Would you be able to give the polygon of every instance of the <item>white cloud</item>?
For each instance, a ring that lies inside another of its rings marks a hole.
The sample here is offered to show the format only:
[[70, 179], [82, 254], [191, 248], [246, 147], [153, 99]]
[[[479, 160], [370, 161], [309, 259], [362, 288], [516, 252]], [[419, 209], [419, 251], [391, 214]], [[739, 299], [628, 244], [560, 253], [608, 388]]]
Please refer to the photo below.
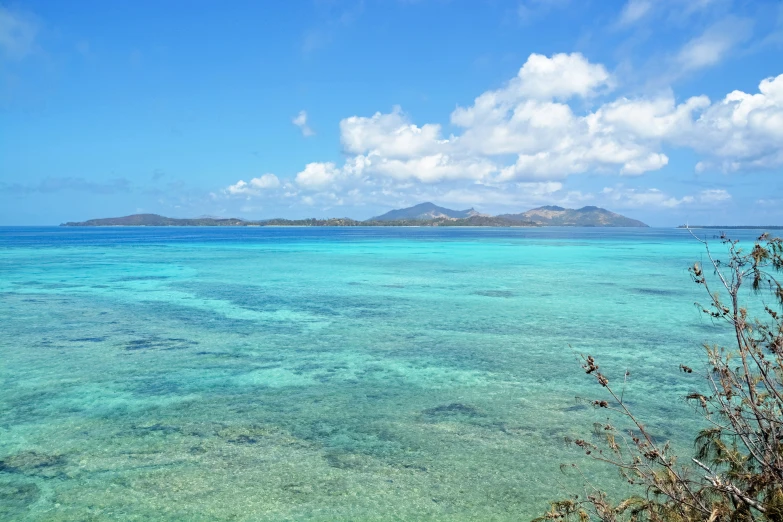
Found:
[[485, 93], [477, 97], [473, 105], [466, 108], [458, 107], [451, 115], [452, 123], [465, 129], [457, 144], [477, 154], [486, 156], [516, 154], [516, 163], [500, 169], [500, 179], [555, 179], [593, 170], [617, 170], [624, 175], [636, 175], [663, 167], [669, 161], [665, 155], [652, 149], [647, 138], [621, 133], [613, 133], [592, 113], [581, 116], [574, 113], [570, 105], [556, 99], [565, 99], [576, 96], [586, 98], [601, 90], [611, 89], [613, 80], [602, 65], [591, 64], [580, 54], [565, 55], [561, 54], [549, 58], [533, 54], [527, 61], [516, 78], [502, 89]]
[[700, 170], [716, 166], [725, 171], [771, 168], [783, 165], [783, 74], [773, 78], [767, 78], [759, 83], [759, 93], [751, 94], [740, 91], [732, 91], [722, 100], [709, 106], [694, 123], [694, 131], [687, 139], [687, 145], [711, 158], [699, 165]]
[[732, 197], [726, 190], [722, 189], [710, 189], [701, 191], [699, 196], [699, 200], [704, 203], [717, 203], [726, 201], [731, 199]]
[[644, 189], [635, 189], [618, 186], [604, 188], [601, 193], [601, 198], [617, 208], [676, 208], [686, 206], [704, 207], [729, 201], [732, 197], [726, 190], [720, 189], [703, 190], [695, 194], [683, 196], [679, 198], [670, 195], [656, 188]]
[[634, 189], [621, 187], [617, 188], [605, 187], [601, 193], [604, 199], [613, 202], [618, 208], [633, 208], [656, 207], [672, 208], [677, 207], [685, 203], [692, 203], [695, 199], [691, 196], [687, 196], [680, 198], [673, 197], [655, 188], [638, 190]]
[[371, 117], [350, 117], [340, 121], [341, 139], [345, 152], [356, 155], [344, 168], [350, 170], [345, 175], [379, 175], [399, 180], [412, 179], [427, 183], [458, 179], [480, 180], [486, 178], [498, 169], [490, 160], [472, 155], [458, 146], [452, 140], [441, 137], [441, 125], [427, 124], [420, 127], [411, 123], [399, 107], [395, 107], [389, 114], [377, 113]]
[[468, 108], [458, 108], [452, 113], [451, 120], [453, 124], [463, 127], [470, 127], [481, 121], [497, 119], [522, 102], [530, 100], [567, 100], [575, 96], [586, 98], [596, 95], [599, 91], [611, 89], [613, 81], [603, 65], [591, 63], [579, 53], [565, 54], [561, 53], [548, 57], [537, 54], [531, 54], [516, 76], [503, 88], [493, 91], [489, 91], [476, 98], [473, 105]]
[[733, 0], [628, 0], [623, 7], [618, 18], [617, 25], [621, 27], [627, 27], [637, 24], [643, 20], [662, 17], [669, 22], [675, 21], [681, 23], [685, 21], [690, 17], [699, 14], [710, 14], [709, 8], [714, 8], [718, 4], [728, 4]]
[[778, 199], [773, 198], [769, 199], [757, 199], [754, 204], [764, 207], [771, 207], [777, 209], [783, 208], [783, 199]]
[[649, 153], [648, 155], [629, 160], [625, 162], [621, 170], [621, 173], [627, 175], [640, 175], [646, 172], [660, 169], [667, 165], [669, 160], [665, 154], [659, 153]]
[[634, 99], [622, 98], [604, 105], [595, 112], [595, 122], [601, 126], [604, 132], [618, 134], [629, 134], [643, 139], [658, 140], [693, 131], [693, 113], [709, 106], [711, 101], [705, 96], [698, 96], [690, 98], [680, 105], [676, 104], [673, 94], [669, 93], [660, 97]]
[[[457, 107], [451, 115], [452, 125], [462, 128], [462, 134], [445, 136], [439, 123], [416, 124], [397, 106], [390, 113], [347, 117], [340, 124], [342, 146], [349, 158], [341, 168], [332, 163], [310, 163], [295, 178], [302, 189], [321, 190], [327, 187], [352, 187], [359, 183], [371, 184], [376, 180], [387, 180], [391, 183], [443, 183], [461, 181], [501, 184], [518, 181], [529, 182], [556, 181], [579, 173], [598, 173], [633, 177], [664, 168], [669, 162], [665, 146], [690, 147], [708, 157], [697, 168], [704, 169], [716, 160], [727, 170], [783, 164], [783, 76], [761, 82], [758, 95], [735, 91], [716, 104], [704, 96], [694, 96], [678, 104], [670, 91], [653, 97], [619, 98], [579, 114], [566, 99], [588, 99], [600, 91], [611, 89], [613, 79], [602, 65], [589, 63], [581, 54], [531, 55], [517, 76], [500, 89], [484, 92], [468, 107]], [[655, 200], [661, 194], [645, 193], [632, 198]], [[674, 206], [688, 199], [664, 198]]]
[[519, 154], [516, 163], [503, 169], [498, 179], [504, 181], [519, 179], [561, 179], [573, 174], [577, 174], [606, 167], [621, 165], [620, 175], [638, 175], [650, 170], [656, 170], [668, 164], [668, 158], [663, 154], [649, 153], [641, 147], [630, 148], [621, 146], [613, 141], [597, 139], [588, 144], [576, 144], [572, 147], [561, 150], [544, 151], [533, 154]]
[[292, 119], [292, 123], [296, 126], [299, 127], [304, 137], [309, 137], [315, 134], [313, 130], [308, 126], [307, 121], [308, 116], [306, 110], [301, 110], [296, 117]]
[[696, 171], [700, 172], [714, 168], [726, 171], [771, 168], [783, 165], [783, 75], [762, 80], [759, 85], [759, 92], [754, 94], [734, 91], [725, 96], [723, 100], [713, 103], [705, 96], [692, 97], [677, 106], [672, 94], [650, 99], [631, 100], [624, 98], [605, 104], [595, 112], [596, 122], [608, 133], [616, 135], [626, 134], [637, 139], [670, 144], [674, 146], [687, 146], [708, 158], [696, 164]]
[[341, 144], [347, 159], [340, 165], [333, 162], [310, 162], [288, 183], [270, 175], [226, 187], [224, 194], [284, 198], [293, 203], [324, 207], [399, 204], [430, 200], [455, 203], [474, 201], [521, 206], [546, 202], [563, 204], [606, 203], [618, 208], [706, 206], [727, 202], [732, 197], [722, 189], [675, 196], [656, 189], [634, 189], [617, 186], [596, 194], [568, 191], [562, 181], [572, 175], [639, 176], [668, 166], [668, 147], [687, 148], [702, 156], [696, 170], [719, 168], [726, 171], [783, 166], [783, 75], [761, 81], [757, 93], [733, 92], [713, 103], [707, 96], [695, 96], [679, 101], [670, 90], [652, 96], [620, 97], [595, 103], [597, 93], [610, 91], [614, 80], [603, 65], [590, 63], [580, 54], [545, 56], [531, 55], [517, 75], [503, 87], [480, 94], [471, 105], [455, 108], [450, 119], [457, 132], [447, 135], [439, 123], [416, 123], [397, 106], [388, 113], [347, 117], [340, 122]]
[[306, 165], [304, 170], [298, 173], [295, 178], [296, 183], [300, 186], [304, 188], [316, 189], [324, 187], [331, 184], [341, 176], [342, 170], [337, 168], [333, 162], [314, 162]]
[[0, 5], [0, 49], [7, 58], [16, 60], [21, 59], [30, 54], [33, 50], [38, 30], [37, 26], [30, 16], [14, 11]]
[[556, 148], [555, 144], [561, 141], [567, 141], [572, 133], [584, 133], [588, 131], [586, 124], [575, 116], [568, 105], [551, 101], [522, 100], [517, 104], [491, 104], [483, 94], [473, 106], [466, 109], [458, 108], [452, 113], [452, 123], [466, 129], [460, 139], [463, 146], [483, 155], [496, 155], [522, 153], [529, 154]]
[[267, 173], [258, 178], [252, 179], [250, 183], [254, 187], [261, 189], [275, 188], [280, 186], [280, 182], [278, 178], [273, 174]]
[[752, 23], [748, 20], [730, 17], [708, 28], [704, 33], [686, 43], [677, 55], [675, 60], [683, 73], [715, 65], [724, 59], [729, 52], [738, 44], [750, 37]]
[[236, 183], [225, 188], [224, 193], [231, 196], [244, 195], [257, 195], [261, 193], [265, 190], [276, 188], [280, 186], [280, 181], [274, 174], [268, 173], [256, 178], [254, 178], [247, 182], [240, 180]]
[[602, 64], [590, 64], [587, 59], [579, 53], [565, 54], [566, 53], [554, 54], [551, 58], [537, 54], [531, 54], [526, 62], [520, 70], [517, 77], [518, 81], [512, 81], [509, 87], [517, 97], [547, 99], [554, 98], [567, 99], [575, 96], [588, 97], [594, 95], [599, 88], [611, 85], [610, 76]]
[[377, 156], [367, 156], [367, 169], [369, 173], [376, 173], [400, 180], [414, 179], [426, 183], [433, 183], [448, 180], [480, 180], [488, 178], [496, 170], [496, 166], [490, 161], [485, 159], [472, 157], [462, 158], [455, 158], [443, 153], [438, 153], [419, 157], [400, 159], [388, 158]]
[[652, 2], [649, 0], [629, 0], [624, 7], [621, 13], [619, 21], [620, 25], [630, 25], [638, 21], [646, 15], [648, 14], [652, 7]]
[[692, 14], [699, 11], [707, 10], [707, 8], [715, 8], [719, 4], [730, 4], [733, 0], [676, 0], [676, 8], [683, 9], [686, 14]]
[[410, 123], [399, 107], [395, 107], [390, 114], [375, 113], [371, 118], [353, 116], [340, 121], [341, 139], [345, 151], [352, 154], [365, 154], [370, 153], [389, 158], [407, 157], [423, 155], [439, 151], [439, 146], [448, 142], [440, 137], [441, 129], [440, 125], [434, 124], [429, 124], [419, 127]]

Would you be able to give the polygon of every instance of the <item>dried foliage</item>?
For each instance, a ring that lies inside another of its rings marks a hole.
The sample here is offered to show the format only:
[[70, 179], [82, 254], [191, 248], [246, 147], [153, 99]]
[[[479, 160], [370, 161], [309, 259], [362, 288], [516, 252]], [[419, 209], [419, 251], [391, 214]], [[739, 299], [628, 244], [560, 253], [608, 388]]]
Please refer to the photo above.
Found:
[[[726, 260], [715, 259], [707, 241], [702, 241], [710, 265], [695, 264], [689, 269], [693, 282], [703, 288], [708, 298], [707, 305], [696, 306], [712, 320], [729, 324], [734, 334], [730, 347], [706, 346], [705, 393], [691, 393], [686, 398], [708, 426], [695, 436], [695, 456], [681, 463], [667, 443], [660, 443], [631, 410], [591, 355], [582, 356], [583, 368], [608, 394], [605, 400], [590, 401], [595, 407], [608, 409], [617, 421], [632, 428], [623, 430], [611, 423], [594, 426], [602, 437], [569, 441], [591, 458], [614, 466], [638, 494], [617, 502], [611, 500], [605, 490], [585, 479], [585, 494], [552, 503], [548, 512], [537, 520], [668, 521], [783, 521], [783, 288], [775, 276], [783, 267], [783, 240], [763, 234], [749, 251], [740, 247], [739, 242], [721, 235], [721, 242], [726, 251]], [[751, 320], [747, 307], [741, 302], [744, 297], [751, 297], [761, 316]], [[687, 376], [694, 373], [694, 369], [680, 364], [680, 370]]]

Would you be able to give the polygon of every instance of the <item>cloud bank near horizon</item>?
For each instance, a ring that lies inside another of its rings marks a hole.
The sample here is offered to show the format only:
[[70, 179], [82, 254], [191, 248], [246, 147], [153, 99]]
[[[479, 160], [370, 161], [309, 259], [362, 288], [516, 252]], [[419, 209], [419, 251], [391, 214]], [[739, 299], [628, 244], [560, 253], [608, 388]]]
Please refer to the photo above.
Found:
[[[340, 137], [345, 162], [308, 162], [293, 178], [280, 180], [272, 174], [227, 187], [212, 197], [278, 198], [325, 207], [370, 204], [407, 204], [424, 200], [494, 206], [531, 205], [544, 201], [566, 205], [590, 202], [612, 202], [617, 208], [703, 206], [732, 199], [727, 190], [707, 189], [691, 194], [669, 195], [656, 188], [626, 189], [622, 179], [642, 176], [665, 168], [670, 163], [669, 150], [686, 149], [700, 158], [690, 171], [717, 171], [728, 174], [743, 170], [773, 169], [783, 165], [783, 74], [761, 80], [755, 93], [734, 90], [715, 102], [702, 94], [679, 101], [670, 88], [653, 95], [611, 97], [621, 79], [579, 53], [546, 55], [531, 54], [515, 76], [499, 88], [481, 93], [468, 107], [457, 106], [448, 119], [453, 132], [446, 134], [441, 123], [415, 123], [401, 107], [367, 116], [350, 116], [339, 121]], [[604, 176], [607, 182], [603, 190], [590, 192], [566, 189], [566, 180], [579, 175]]]

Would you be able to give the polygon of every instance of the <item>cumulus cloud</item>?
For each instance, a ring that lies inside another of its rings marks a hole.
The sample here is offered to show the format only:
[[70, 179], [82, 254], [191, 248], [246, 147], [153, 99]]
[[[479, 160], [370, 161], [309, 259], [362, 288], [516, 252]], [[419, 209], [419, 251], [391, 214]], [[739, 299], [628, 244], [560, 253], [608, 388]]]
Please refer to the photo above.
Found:
[[356, 155], [346, 166], [355, 174], [375, 174], [400, 180], [413, 179], [427, 183], [458, 179], [479, 180], [487, 177], [498, 169], [491, 161], [474, 155], [458, 146], [452, 140], [442, 138], [441, 126], [436, 124], [426, 124], [420, 127], [411, 123], [399, 107], [395, 107], [389, 114], [377, 113], [371, 117], [352, 117], [342, 120], [340, 124], [342, 142], [345, 152]]
[[314, 135], [315, 133], [309, 126], [307, 122], [307, 113], [305, 110], [301, 110], [296, 117], [292, 119], [292, 122], [295, 126], [299, 127], [304, 137], [309, 137]]
[[445, 154], [433, 154], [422, 157], [407, 159], [370, 158], [369, 166], [370, 171], [393, 178], [402, 180], [413, 179], [427, 183], [434, 183], [446, 180], [478, 180], [486, 178], [497, 169], [495, 165], [488, 160], [477, 158], [455, 158]]
[[257, 195], [262, 193], [263, 191], [276, 188], [280, 186], [280, 181], [274, 174], [268, 173], [256, 178], [254, 178], [247, 182], [240, 180], [236, 183], [225, 188], [224, 191], [227, 195], [235, 196], [246, 195]]
[[[623, 173], [632, 175], [659, 168], [669, 160], [663, 155], [654, 153], [638, 143], [604, 134], [588, 117], [576, 115], [566, 101], [573, 98], [587, 99], [612, 88], [613, 79], [603, 65], [591, 63], [579, 53], [546, 56], [532, 54], [513, 79], [500, 89], [486, 92], [475, 99], [469, 107], [457, 107], [451, 116], [452, 125], [465, 129], [461, 135], [445, 137], [439, 124], [416, 125], [397, 107], [387, 114], [377, 113], [371, 117], [348, 117], [339, 124], [344, 151], [363, 159], [365, 173], [380, 175], [402, 180], [413, 179], [428, 183], [459, 179], [486, 181], [495, 176], [502, 181], [533, 179], [556, 179], [591, 170], [617, 167]], [[518, 155], [517, 163], [510, 166], [499, 165], [497, 156]]]
[[708, 106], [695, 122], [695, 132], [688, 137], [687, 143], [695, 150], [710, 157], [698, 164], [698, 171], [716, 167], [726, 171], [773, 168], [783, 165], [783, 74], [773, 78], [767, 78], [759, 83], [759, 93], [751, 94], [740, 91], [732, 91], [721, 101]]
[[437, 150], [438, 146], [448, 142], [440, 137], [441, 131], [441, 126], [436, 124], [429, 124], [419, 127], [410, 123], [399, 107], [395, 107], [390, 114], [383, 114], [379, 112], [368, 118], [355, 116], [344, 119], [340, 122], [341, 140], [345, 151], [351, 154], [361, 154], [374, 153], [388, 158], [407, 157], [421, 155]]
[[593, 120], [601, 128], [604, 133], [615, 134], [628, 134], [642, 139], [653, 140], [660, 140], [681, 134], [692, 133], [694, 126], [693, 117], [695, 112], [709, 107], [710, 101], [708, 97], [702, 96], [691, 97], [681, 104], [677, 105], [672, 92], [653, 98], [643, 98], [635, 99], [621, 98], [600, 107], [595, 113]]
[[[592, 63], [579, 53], [550, 56], [532, 54], [512, 79], [499, 88], [482, 93], [466, 106], [457, 106], [451, 114], [453, 132], [447, 135], [440, 123], [417, 123], [399, 107], [367, 116], [349, 116], [340, 122], [341, 144], [347, 160], [340, 164], [328, 161], [307, 163], [279, 195], [318, 205], [362, 204], [380, 201], [440, 200], [447, 194], [456, 201], [460, 195], [475, 194], [476, 200], [525, 201], [539, 200], [580, 202], [595, 197], [597, 202], [669, 208], [724, 202], [731, 196], [720, 190], [675, 196], [653, 189], [611, 188], [595, 196], [566, 190], [562, 180], [582, 173], [624, 177], [640, 176], [666, 167], [670, 161], [666, 152], [669, 147], [689, 148], [701, 156], [697, 171], [715, 168], [730, 171], [752, 168], [773, 168], [783, 165], [783, 75], [761, 81], [757, 93], [735, 91], [714, 102], [704, 95], [680, 100], [670, 90], [653, 95], [608, 98], [615, 80], [603, 65]], [[253, 180], [232, 185], [225, 193], [248, 195], [269, 194]]]
[[575, 95], [585, 97], [594, 95], [599, 88], [611, 85], [610, 76], [602, 64], [592, 64], [583, 56], [579, 53], [566, 54], [561, 53], [548, 57], [538, 54], [531, 54], [526, 62], [520, 70], [516, 79], [512, 80], [506, 90], [507, 95], [517, 98], [527, 98], [548, 99], [553, 98], [568, 99]]
[[713, 103], [705, 96], [693, 97], [677, 105], [672, 94], [656, 98], [631, 100], [624, 98], [604, 105], [595, 113], [597, 122], [609, 133], [620, 134], [625, 133], [638, 139], [654, 141], [679, 146], [686, 146], [707, 157], [696, 165], [696, 172], [717, 168], [724, 171], [771, 168], [783, 165], [783, 75], [762, 80], [759, 85], [759, 92], [752, 94], [734, 90], [719, 101]]
[[470, 126], [484, 118], [495, 118], [522, 102], [530, 100], [549, 100], [554, 99], [567, 100], [575, 96], [590, 97], [602, 90], [610, 90], [613, 79], [602, 64], [591, 64], [581, 53], [559, 54], [548, 57], [534, 53], [530, 55], [516, 76], [500, 89], [486, 92], [475, 99], [473, 106], [466, 108], [458, 108], [451, 116], [452, 123], [464, 127]]
[[297, 174], [295, 179], [296, 183], [302, 187], [316, 189], [324, 187], [332, 184], [341, 176], [343, 171], [337, 168], [335, 164], [330, 162], [322, 163], [314, 162], [306, 165], [305, 169]]
[[319, 188], [361, 178], [373, 177], [405, 182], [441, 183], [458, 180], [486, 183], [553, 181], [582, 173], [600, 173], [634, 177], [663, 168], [670, 162], [664, 150], [666, 146], [687, 146], [724, 164], [724, 168], [737, 169], [750, 165], [765, 166], [783, 165], [781, 111], [783, 76], [762, 81], [757, 95], [734, 91], [715, 104], [707, 96], [695, 96], [678, 103], [670, 91], [653, 97], [619, 98], [579, 114], [567, 100], [585, 100], [612, 87], [613, 79], [604, 66], [592, 63], [576, 52], [548, 57], [532, 54], [515, 77], [500, 89], [484, 92], [469, 106], [456, 108], [451, 115], [451, 123], [462, 130], [462, 134], [445, 136], [441, 125], [434, 123], [416, 124], [397, 106], [389, 113], [377, 113], [369, 117], [351, 116], [340, 122], [342, 146], [349, 159], [342, 168], [332, 163], [312, 163], [296, 176], [297, 184], [304, 188]]
[[625, 175], [636, 175], [665, 166], [669, 159], [656, 148], [648, 137], [613, 132], [596, 113], [577, 115], [565, 100], [573, 97], [588, 98], [600, 91], [612, 90], [613, 79], [603, 65], [590, 63], [581, 54], [575, 53], [570, 55], [559, 54], [549, 58], [539, 55], [531, 55], [516, 77], [503, 89], [487, 92], [476, 98], [473, 105], [466, 108], [458, 107], [451, 115], [452, 124], [466, 128], [459, 140], [460, 144], [474, 153], [487, 156], [517, 155], [516, 163], [500, 168], [499, 180], [527, 179], [555, 179], [590, 171], [613, 170]]

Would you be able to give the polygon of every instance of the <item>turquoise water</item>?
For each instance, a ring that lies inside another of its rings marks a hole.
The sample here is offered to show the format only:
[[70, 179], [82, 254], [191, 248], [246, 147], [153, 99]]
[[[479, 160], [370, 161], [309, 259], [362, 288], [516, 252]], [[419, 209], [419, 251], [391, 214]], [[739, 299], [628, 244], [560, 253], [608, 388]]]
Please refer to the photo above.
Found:
[[626, 396], [658, 434], [687, 449], [695, 427], [681, 397], [699, 383], [678, 373], [678, 364], [699, 362], [702, 342], [719, 340], [726, 332], [700, 317], [692, 302], [701, 298], [686, 269], [702, 256], [700, 246], [685, 231], [576, 229], [185, 228], [0, 228], [0, 520], [521, 520], [542, 513], [548, 500], [578, 491], [581, 480], [560, 471], [560, 463], [580, 462], [590, 477], [612, 485], [616, 472], [586, 462], [563, 442], [565, 437], [587, 437], [603, 414], [576, 402], [574, 397], [601, 395], [580, 369], [574, 352], [592, 353], [612, 381], [632, 370]]

